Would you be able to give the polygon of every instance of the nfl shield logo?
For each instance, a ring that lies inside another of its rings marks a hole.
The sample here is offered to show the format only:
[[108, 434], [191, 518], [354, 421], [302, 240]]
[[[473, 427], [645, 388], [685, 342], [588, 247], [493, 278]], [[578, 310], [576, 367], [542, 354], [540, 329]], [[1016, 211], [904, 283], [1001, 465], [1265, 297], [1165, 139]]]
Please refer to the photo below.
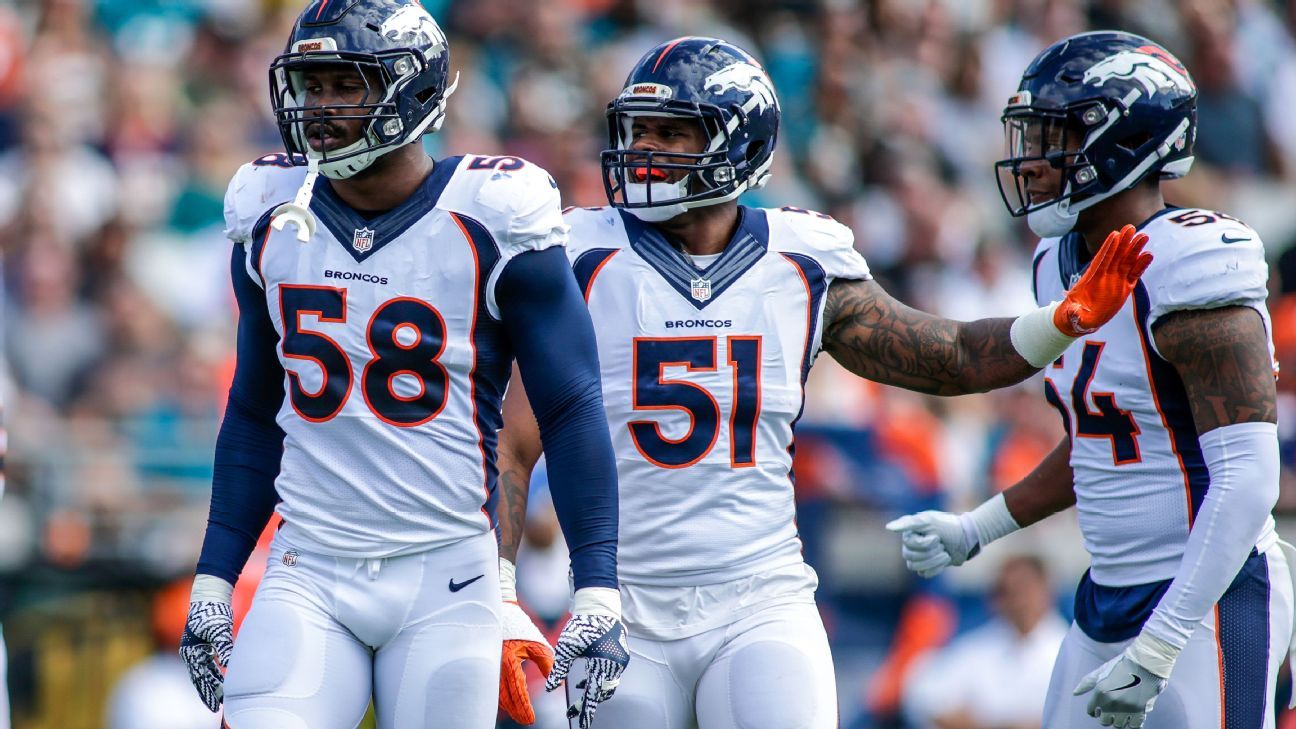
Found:
[[374, 239], [374, 231], [367, 228], [362, 228], [354, 231], [352, 246], [354, 250], [360, 253], [364, 253], [372, 248]]
[[700, 302], [704, 302], [710, 299], [712, 294], [711, 283], [709, 279], [696, 278], [691, 280], [691, 297]]
[[296, 565], [299, 554], [296, 550], [287, 550], [282, 557], [282, 562], [285, 566], [292, 567]]

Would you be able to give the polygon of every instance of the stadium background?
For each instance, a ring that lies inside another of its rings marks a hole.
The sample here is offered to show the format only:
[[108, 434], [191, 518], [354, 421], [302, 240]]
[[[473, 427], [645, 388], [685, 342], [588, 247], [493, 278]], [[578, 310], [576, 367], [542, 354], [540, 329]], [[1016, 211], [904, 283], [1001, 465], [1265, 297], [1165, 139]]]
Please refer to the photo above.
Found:
[[[250, 0], [0, 0], [0, 225], [4, 257], [8, 493], [0, 505], [0, 617], [9, 646], [14, 725], [20, 729], [181, 729], [216, 725], [210, 714], [189, 720], [195, 701], [173, 653], [206, 514], [214, 433], [232, 371], [233, 317], [220, 210], [225, 184], [239, 164], [280, 148], [268, 111], [266, 65], [281, 48], [299, 3]], [[722, 36], [756, 52], [775, 80], [784, 115], [773, 183], [745, 203], [795, 205], [827, 212], [855, 229], [859, 248], [887, 289], [909, 304], [960, 319], [1019, 313], [1031, 305], [1028, 270], [1033, 238], [1000, 204], [991, 166], [1002, 149], [999, 112], [1028, 61], [1049, 42], [1080, 30], [1115, 27], [1146, 34], [1180, 55], [1201, 90], [1197, 165], [1189, 177], [1168, 187], [1171, 202], [1223, 209], [1253, 224], [1269, 245], [1274, 326], [1285, 370], [1296, 368], [1296, 4], [1255, 0], [875, 0], [424, 0], [450, 36], [452, 66], [461, 76], [443, 132], [426, 140], [431, 154], [512, 153], [541, 164], [558, 180], [566, 206], [603, 203], [596, 157], [605, 136], [603, 109], [633, 62], [651, 45], [682, 34]], [[797, 451], [799, 521], [808, 557], [821, 573], [821, 604], [836, 656], [843, 728], [905, 726], [898, 710], [904, 669], [915, 655], [988, 617], [986, 590], [1003, 555], [1025, 551], [1044, 555], [1062, 612], [1086, 560], [1071, 515], [1060, 515], [936, 582], [920, 583], [906, 574], [885, 520], [916, 507], [967, 508], [1023, 475], [1063, 434], [1036, 381], [996, 394], [940, 401], [857, 381], [824, 357], [813, 375]], [[536, 499], [520, 579], [532, 611], [557, 623], [565, 600], [563, 555], [553, 548], [555, 522], [542, 497]], [[1280, 379], [1284, 465], [1280, 517], [1296, 517], [1296, 378]], [[553, 702], [542, 706], [542, 726], [554, 726]]]

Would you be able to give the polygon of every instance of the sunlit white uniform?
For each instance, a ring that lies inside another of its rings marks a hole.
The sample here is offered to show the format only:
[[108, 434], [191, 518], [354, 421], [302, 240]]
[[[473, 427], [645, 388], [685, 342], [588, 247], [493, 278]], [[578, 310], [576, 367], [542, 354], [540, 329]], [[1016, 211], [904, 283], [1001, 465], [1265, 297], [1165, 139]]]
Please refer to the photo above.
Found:
[[506, 262], [520, 253], [565, 243], [556, 187], [545, 171], [515, 158], [470, 157], [443, 159], [408, 201], [379, 216], [365, 218], [344, 204], [324, 177], [317, 182], [310, 208], [319, 226], [308, 243], [298, 242], [293, 226], [279, 232], [270, 225], [272, 210], [296, 194], [306, 170], [276, 154], [240, 168], [226, 197], [227, 234], [246, 250], [246, 275], [263, 292], [279, 355], [286, 394], [276, 420], [286, 435], [277, 488], [284, 525], [274, 540], [269, 566], [237, 639], [225, 689], [226, 720], [236, 729], [350, 729], [360, 721], [373, 691], [380, 727], [492, 727], [495, 718], [500, 644], [497, 550], [492, 529], [495, 437], [500, 424], [499, 405], [512, 363], [494, 300], [494, 286]]
[[802, 410], [804, 380], [821, 346], [825, 292], [834, 279], [869, 279], [867, 264], [854, 249], [852, 232], [826, 216], [802, 210], [740, 208], [739, 228], [721, 255], [701, 270], [657, 229], [613, 208], [571, 209], [565, 217], [573, 229], [567, 251], [595, 324], [603, 379], [603, 392], [617, 458], [620, 489], [619, 577], [633, 658], [614, 699], [599, 707], [595, 726], [625, 728], [836, 727], [837, 711], [831, 656], [813, 597], [818, 579], [801, 557], [790, 474], [794, 426]]
[[[1095, 720], [1084, 713], [1089, 696], [1071, 697], [1081, 677], [1122, 651], [1138, 633], [1178, 570], [1191, 526], [1211, 482], [1198, 440], [1185, 388], [1174, 367], [1157, 353], [1153, 330], [1160, 317], [1179, 310], [1242, 306], [1254, 309], [1270, 329], [1265, 303], [1267, 272], [1260, 237], [1245, 224], [1210, 210], [1168, 208], [1141, 226], [1154, 259], [1122, 311], [1098, 331], [1073, 343], [1066, 353], [1045, 370], [1045, 396], [1061, 412], [1070, 440], [1080, 528], [1092, 562], [1077, 591], [1075, 617], [1053, 673], [1044, 725], [1064, 729], [1093, 726]], [[1203, 729], [1207, 727], [1272, 727], [1275, 680], [1292, 631], [1292, 583], [1270, 518], [1256, 538], [1256, 548], [1216, 608], [1191, 638], [1146, 723], [1148, 729]], [[1041, 305], [1062, 298], [1089, 258], [1080, 235], [1041, 240], [1034, 261], [1036, 299]]]

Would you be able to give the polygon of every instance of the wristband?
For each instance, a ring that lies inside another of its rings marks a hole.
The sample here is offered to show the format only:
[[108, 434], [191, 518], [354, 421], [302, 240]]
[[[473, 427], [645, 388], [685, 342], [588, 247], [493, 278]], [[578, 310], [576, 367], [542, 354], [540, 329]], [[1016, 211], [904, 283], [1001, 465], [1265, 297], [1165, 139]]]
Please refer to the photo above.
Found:
[[503, 557], [499, 557], [498, 561], [499, 565], [499, 584], [502, 600], [505, 602], [517, 602], [516, 587], [516, 567], [512, 562]]
[[190, 602], [212, 602], [231, 603], [234, 586], [222, 578], [206, 574], [197, 574], [194, 578], [191, 589]]
[[1054, 302], [1017, 318], [1012, 324], [1010, 330], [1010, 339], [1013, 346], [1020, 356], [1035, 368], [1041, 369], [1061, 356], [1075, 339], [1060, 331], [1054, 323], [1054, 312], [1061, 302]]
[[572, 615], [602, 615], [620, 619], [621, 615], [621, 600], [619, 591], [615, 589], [598, 587], [589, 587], [576, 590], [573, 596]]
[[1020, 529], [1019, 525], [1008, 510], [1004, 495], [1000, 492], [968, 513], [969, 520], [975, 529], [978, 544], [983, 548], [990, 543]]

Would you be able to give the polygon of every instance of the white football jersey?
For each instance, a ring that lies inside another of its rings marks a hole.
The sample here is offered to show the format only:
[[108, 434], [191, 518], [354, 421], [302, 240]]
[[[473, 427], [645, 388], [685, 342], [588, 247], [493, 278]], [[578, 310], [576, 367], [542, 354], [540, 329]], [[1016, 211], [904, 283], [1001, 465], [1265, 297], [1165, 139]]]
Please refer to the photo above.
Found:
[[722, 254], [702, 271], [654, 227], [612, 208], [573, 209], [565, 216], [572, 229], [567, 251], [590, 310], [597, 334], [605, 403], [617, 459], [620, 489], [619, 575], [625, 582], [662, 585], [708, 585], [801, 561], [791, 478], [793, 427], [802, 410], [804, 380], [820, 348], [825, 291], [835, 278], [866, 279], [871, 277], [864, 259], [854, 250], [852, 231], [824, 215], [794, 208], [759, 209], [740, 207], [740, 228]]
[[501, 424], [499, 405], [512, 366], [494, 300], [494, 285], [506, 262], [521, 252], [564, 244], [567, 230], [560, 213], [558, 191], [546, 171], [516, 158], [471, 156], [440, 160], [423, 185], [400, 207], [366, 219], [341, 202], [325, 177], [319, 177], [310, 207], [318, 226], [309, 243], [298, 242], [293, 225], [279, 232], [269, 225], [273, 209], [294, 197], [306, 171], [280, 155], [271, 155], [239, 169], [226, 196], [227, 236], [245, 248], [247, 273], [264, 291], [267, 310], [279, 337], [277, 351], [284, 370], [285, 399], [276, 419], [287, 435], [276, 488], [282, 501], [277, 507], [294, 542], [311, 551], [338, 556], [384, 557], [424, 550], [482, 533], [492, 527], [496, 433]]
[[[1145, 250], [1155, 257], [1122, 311], [1096, 332], [1074, 342], [1065, 354], [1044, 370], [1046, 398], [1060, 411], [1070, 439], [1079, 521], [1094, 581], [1104, 586], [1127, 586], [1169, 579], [1176, 575], [1192, 521], [1209, 487], [1209, 473], [1203, 458], [1185, 388], [1174, 367], [1158, 354], [1151, 329], [1160, 317], [1172, 311], [1239, 305], [1254, 308], [1271, 329], [1265, 302], [1268, 271], [1260, 238], [1253, 229], [1228, 216], [1207, 210], [1168, 208], [1141, 227], [1150, 238]], [[1061, 298], [1082, 272], [1079, 234], [1041, 240], [1034, 259], [1035, 294], [1040, 306]]]

